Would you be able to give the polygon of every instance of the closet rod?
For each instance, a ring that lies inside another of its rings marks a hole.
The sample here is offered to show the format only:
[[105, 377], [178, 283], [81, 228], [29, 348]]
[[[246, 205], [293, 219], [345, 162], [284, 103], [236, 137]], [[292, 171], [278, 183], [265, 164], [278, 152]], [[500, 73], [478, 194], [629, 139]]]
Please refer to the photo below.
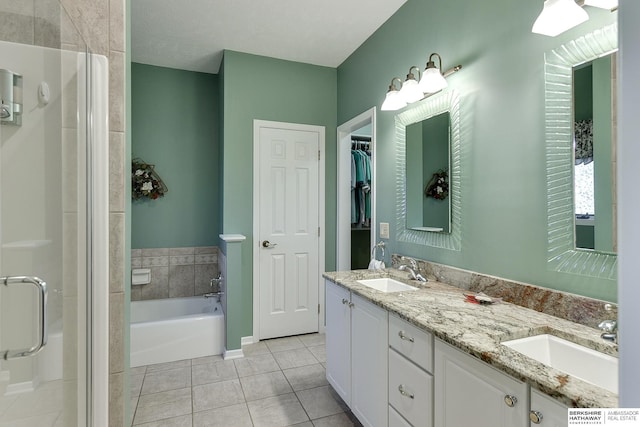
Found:
[[371, 137], [365, 136], [363, 136], [351, 135], [351, 139], [352, 141], [371, 142]]

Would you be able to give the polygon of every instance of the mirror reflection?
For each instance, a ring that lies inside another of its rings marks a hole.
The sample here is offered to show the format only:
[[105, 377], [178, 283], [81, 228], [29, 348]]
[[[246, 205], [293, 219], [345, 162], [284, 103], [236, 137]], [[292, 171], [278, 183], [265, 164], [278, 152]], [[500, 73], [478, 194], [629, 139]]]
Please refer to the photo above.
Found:
[[406, 126], [406, 180], [407, 208], [406, 227], [413, 230], [450, 233], [451, 227], [451, 207], [449, 193], [450, 147], [450, 115], [448, 111]]
[[575, 247], [581, 249], [589, 249], [601, 252], [615, 253], [617, 244], [616, 240], [615, 197], [616, 150], [615, 125], [615, 75], [616, 53], [573, 67], [573, 106], [574, 124], [573, 128], [574, 156], [574, 195], [575, 225]]

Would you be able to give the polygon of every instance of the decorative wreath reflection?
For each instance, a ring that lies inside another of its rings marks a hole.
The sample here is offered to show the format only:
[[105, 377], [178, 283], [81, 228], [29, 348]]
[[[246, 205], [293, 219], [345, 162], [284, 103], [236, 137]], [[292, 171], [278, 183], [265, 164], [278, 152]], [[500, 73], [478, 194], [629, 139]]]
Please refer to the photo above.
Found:
[[164, 182], [154, 170], [154, 165], [148, 164], [137, 157], [132, 160], [132, 199], [135, 200], [146, 198], [151, 199], [156, 199], [165, 195], [168, 189]]
[[433, 174], [432, 177], [427, 184], [424, 191], [425, 193], [425, 197], [431, 197], [438, 200], [443, 200], [447, 198], [449, 193], [449, 188], [448, 175], [447, 171], [443, 170], [439, 170]]

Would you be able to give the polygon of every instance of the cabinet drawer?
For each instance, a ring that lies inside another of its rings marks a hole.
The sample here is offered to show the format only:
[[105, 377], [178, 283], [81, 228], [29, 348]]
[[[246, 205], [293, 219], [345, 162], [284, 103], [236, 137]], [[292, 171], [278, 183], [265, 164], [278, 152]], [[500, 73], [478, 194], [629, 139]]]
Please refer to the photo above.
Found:
[[401, 415], [397, 413], [393, 407], [389, 406], [389, 422], [388, 427], [412, 427]]
[[406, 359], [394, 350], [389, 348], [389, 404], [415, 427], [431, 427], [433, 424], [433, 377]]
[[395, 315], [390, 314], [389, 319], [389, 345], [406, 357], [430, 373], [433, 371], [433, 335], [401, 319]]

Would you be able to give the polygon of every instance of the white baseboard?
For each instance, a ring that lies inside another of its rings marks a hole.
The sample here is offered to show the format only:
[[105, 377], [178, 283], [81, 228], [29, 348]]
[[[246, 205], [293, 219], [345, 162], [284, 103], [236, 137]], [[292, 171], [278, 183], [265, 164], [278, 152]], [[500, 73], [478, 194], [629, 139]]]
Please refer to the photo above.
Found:
[[[229, 350], [225, 348], [223, 352], [223, 360], [242, 358], [244, 357], [243, 349]], [[254, 336], [247, 336], [245, 337], [241, 337], [241, 347], [255, 343], [254, 342]]]
[[226, 360], [243, 358], [244, 356], [242, 349], [231, 350], [227, 350], [225, 347], [223, 354], [223, 359]]
[[15, 395], [29, 392], [33, 392], [36, 388], [38, 384], [38, 380], [36, 378], [35, 380], [18, 383], [12, 384], [7, 385], [5, 393], [5, 396]]
[[6, 370], [7, 371], [0, 371], [0, 396], [3, 396], [10, 381], [10, 371]]

